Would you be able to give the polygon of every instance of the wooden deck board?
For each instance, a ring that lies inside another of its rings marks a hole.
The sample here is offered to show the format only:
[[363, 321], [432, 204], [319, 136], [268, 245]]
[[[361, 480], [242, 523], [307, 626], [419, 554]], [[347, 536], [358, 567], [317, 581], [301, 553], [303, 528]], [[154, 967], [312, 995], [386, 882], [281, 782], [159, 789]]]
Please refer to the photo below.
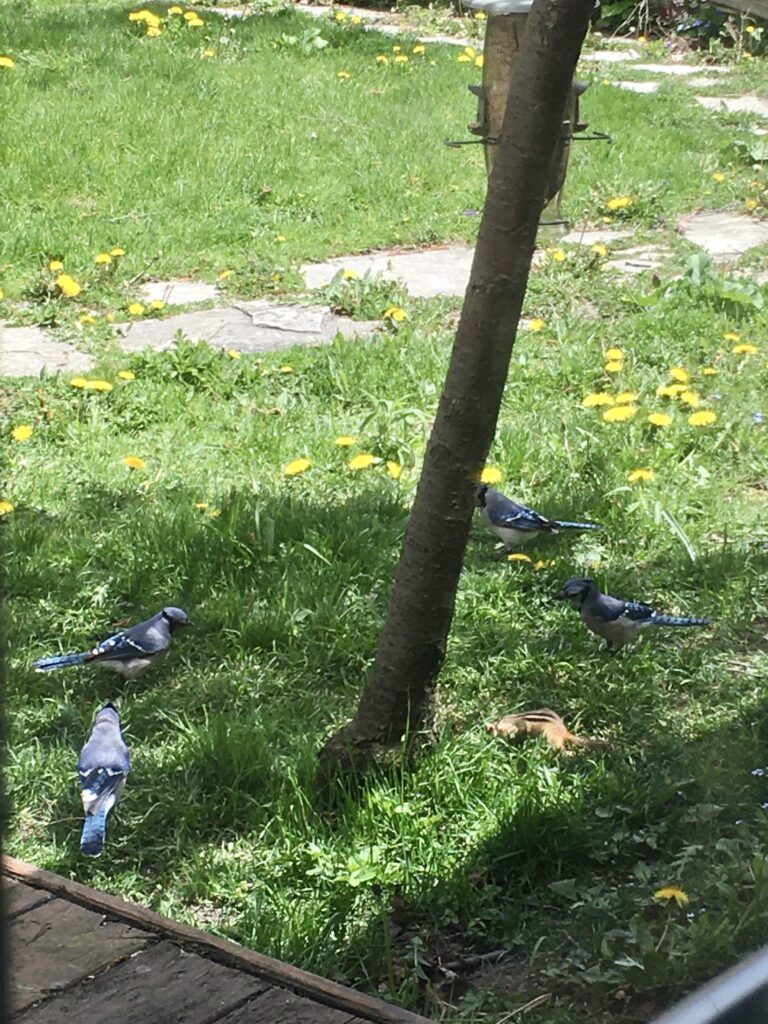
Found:
[[155, 939], [151, 934], [137, 930], [122, 922], [105, 922], [104, 916], [64, 900], [52, 899], [16, 918], [11, 927], [11, 966], [14, 991], [14, 1009], [16, 1013], [51, 994], [64, 989], [75, 982], [97, 972], [137, 951]]
[[427, 1018], [163, 916], [155, 912], [6, 856], [2, 860], [3, 885], [16, 914], [11, 920], [11, 979], [15, 994], [14, 1009], [20, 1024], [167, 1024], [435, 1024]]
[[27, 1013], [23, 1018], [24, 1024], [72, 1024], [77, 1021], [96, 1021], [102, 1024], [205, 1024], [220, 1018], [266, 990], [267, 984], [246, 974], [220, 965], [193, 953], [187, 953], [170, 941], [162, 941], [94, 978], [72, 988], [59, 997]]

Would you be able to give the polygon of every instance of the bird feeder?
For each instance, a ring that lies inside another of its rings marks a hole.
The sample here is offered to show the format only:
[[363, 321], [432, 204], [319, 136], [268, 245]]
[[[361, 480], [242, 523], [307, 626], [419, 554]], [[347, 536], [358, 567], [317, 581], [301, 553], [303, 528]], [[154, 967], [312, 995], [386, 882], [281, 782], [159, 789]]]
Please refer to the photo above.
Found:
[[[534, 0], [464, 0], [467, 7], [485, 13], [487, 17], [485, 35], [482, 85], [469, 85], [470, 92], [478, 98], [477, 121], [467, 126], [484, 146], [487, 173], [490, 178], [495, 155], [495, 146], [500, 136], [511, 83], [529, 13]], [[540, 225], [553, 235], [567, 232], [568, 224], [561, 214], [560, 207], [572, 140], [576, 134], [584, 131], [589, 125], [579, 120], [579, 98], [588, 86], [574, 80], [563, 115], [562, 130], [547, 186]], [[583, 138], [609, 138], [597, 133]], [[463, 145], [462, 141], [448, 145]]]

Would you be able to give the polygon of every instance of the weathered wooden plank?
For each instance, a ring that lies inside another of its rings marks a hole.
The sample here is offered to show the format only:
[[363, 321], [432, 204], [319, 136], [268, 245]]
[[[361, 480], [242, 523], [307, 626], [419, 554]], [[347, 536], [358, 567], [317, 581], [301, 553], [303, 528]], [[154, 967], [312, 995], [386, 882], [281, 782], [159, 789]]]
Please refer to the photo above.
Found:
[[74, 1024], [78, 1022], [118, 1022], [122, 1024], [202, 1024], [219, 1019], [231, 1009], [267, 990], [268, 984], [244, 972], [233, 970], [193, 953], [187, 953], [171, 941], [164, 941], [138, 953], [95, 978], [72, 987], [65, 993], [24, 1015], [23, 1024]]
[[281, 989], [273, 989], [242, 1006], [216, 1022], [216, 1024], [363, 1024], [359, 1018], [353, 1018], [345, 1011], [322, 1005]]
[[103, 915], [64, 900], [52, 899], [13, 920], [11, 930], [11, 982], [14, 1012], [18, 1012], [45, 997], [139, 950], [149, 942], [156, 941], [151, 933], [138, 931], [122, 922], [105, 922]]
[[278, 986], [290, 989], [317, 1001], [346, 1011], [351, 1015], [381, 1024], [435, 1024], [427, 1018], [264, 955], [190, 926], [167, 918], [155, 912], [25, 863], [4, 855], [2, 863], [4, 873], [35, 887], [42, 888], [64, 898], [172, 939], [193, 948], [212, 960], [256, 975]]
[[52, 895], [44, 890], [36, 889], [19, 882], [12, 882], [4, 877], [3, 882], [5, 901], [5, 910], [7, 918], [13, 918], [52, 899]]

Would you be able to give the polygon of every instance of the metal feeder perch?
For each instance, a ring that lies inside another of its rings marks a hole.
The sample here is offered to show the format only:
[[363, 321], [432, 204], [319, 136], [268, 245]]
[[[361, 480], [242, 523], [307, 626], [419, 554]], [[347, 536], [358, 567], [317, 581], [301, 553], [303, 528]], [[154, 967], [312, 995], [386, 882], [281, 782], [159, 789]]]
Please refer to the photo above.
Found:
[[[534, 0], [464, 0], [465, 6], [487, 14], [485, 38], [482, 85], [469, 85], [469, 91], [478, 98], [477, 122], [467, 126], [470, 132], [481, 138], [447, 143], [454, 146], [477, 142], [484, 145], [487, 171], [489, 178], [495, 155], [495, 146], [500, 134], [513, 73], [526, 23]], [[579, 120], [579, 99], [589, 85], [574, 81], [563, 117], [563, 128], [547, 188], [539, 227], [553, 228], [553, 233], [565, 233], [568, 229], [567, 221], [562, 217], [560, 207], [572, 139], [600, 139], [610, 141], [610, 137], [603, 133], [579, 136], [589, 125]]]

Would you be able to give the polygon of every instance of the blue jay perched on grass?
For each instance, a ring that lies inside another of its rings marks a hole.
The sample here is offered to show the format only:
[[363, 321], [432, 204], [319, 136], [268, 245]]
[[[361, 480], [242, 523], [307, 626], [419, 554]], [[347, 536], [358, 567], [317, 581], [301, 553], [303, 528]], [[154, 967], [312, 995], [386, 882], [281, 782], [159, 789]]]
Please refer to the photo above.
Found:
[[148, 668], [150, 664], [166, 651], [170, 645], [172, 632], [178, 627], [190, 624], [186, 613], [180, 608], [168, 606], [149, 619], [107, 638], [89, 652], [64, 655], [41, 659], [32, 664], [39, 673], [77, 665], [99, 664], [117, 671], [127, 680], [133, 679]]
[[557, 599], [568, 600], [579, 609], [582, 620], [588, 629], [606, 640], [607, 648], [619, 648], [636, 639], [641, 630], [649, 626], [669, 626], [673, 627], [706, 626], [711, 623], [705, 618], [661, 614], [641, 602], [625, 601], [602, 594], [593, 581], [587, 578], [575, 578], [567, 581], [556, 595]]
[[552, 520], [528, 508], [513, 501], [498, 491], [482, 483], [477, 489], [476, 503], [489, 530], [503, 541], [506, 546], [525, 544], [541, 533], [556, 533], [562, 530], [588, 530], [601, 529], [600, 524]]
[[99, 856], [104, 849], [107, 817], [121, 795], [131, 766], [129, 750], [123, 739], [118, 711], [111, 703], [107, 703], [96, 715], [91, 735], [81, 752], [78, 765], [84, 810], [86, 815], [81, 838], [81, 852], [87, 856]]

